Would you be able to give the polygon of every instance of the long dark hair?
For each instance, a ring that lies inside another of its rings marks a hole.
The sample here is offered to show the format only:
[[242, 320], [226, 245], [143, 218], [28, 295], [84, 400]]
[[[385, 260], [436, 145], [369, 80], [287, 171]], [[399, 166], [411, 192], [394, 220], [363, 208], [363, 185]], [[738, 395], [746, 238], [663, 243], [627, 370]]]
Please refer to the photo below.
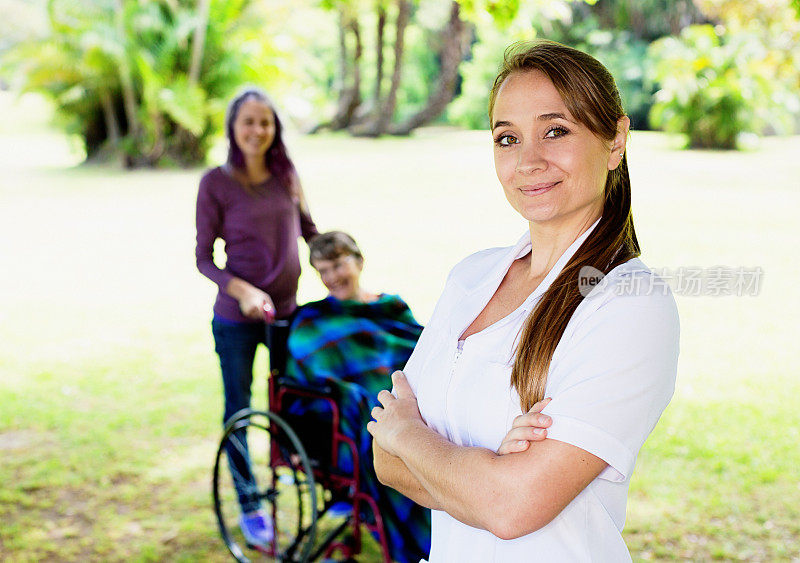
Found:
[[[553, 354], [573, 313], [584, 298], [579, 286], [579, 272], [583, 266], [591, 266], [606, 274], [615, 267], [640, 254], [631, 211], [631, 187], [626, 158], [624, 155], [619, 166], [608, 173], [604, 191], [602, 218], [545, 293], [526, 321], [521, 334], [512, 371], [511, 382], [518, 392], [523, 412], [529, 410], [534, 403], [544, 398], [548, 371]], [[556, 88], [572, 116], [599, 138], [610, 142], [617, 135], [618, 120], [625, 115], [618, 90], [612, 76], [601, 63], [586, 53], [551, 41], [538, 41], [511, 45], [506, 51], [503, 64], [490, 93], [489, 116], [491, 120], [497, 94], [503, 82], [513, 73], [539, 71], [546, 75]]]
[[274, 105], [262, 90], [252, 87], [247, 87], [234, 97], [228, 105], [226, 116], [226, 133], [229, 144], [227, 163], [236, 170], [241, 171], [245, 170], [245, 161], [243, 153], [235, 140], [233, 127], [241, 106], [247, 99], [255, 99], [268, 105], [273, 113], [275, 125], [275, 135], [272, 143], [266, 152], [264, 157], [267, 170], [289, 189], [293, 184], [293, 177], [296, 173], [294, 166], [289, 156], [282, 137], [283, 128], [279, 117]]

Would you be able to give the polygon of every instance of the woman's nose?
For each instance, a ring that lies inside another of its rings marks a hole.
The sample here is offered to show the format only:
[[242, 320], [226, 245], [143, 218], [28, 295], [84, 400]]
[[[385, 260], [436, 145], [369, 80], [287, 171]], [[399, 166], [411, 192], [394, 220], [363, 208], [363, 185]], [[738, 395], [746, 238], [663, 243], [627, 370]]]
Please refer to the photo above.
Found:
[[535, 143], [523, 143], [518, 152], [518, 159], [516, 169], [517, 172], [524, 173], [531, 173], [542, 169], [547, 165], [541, 150]]

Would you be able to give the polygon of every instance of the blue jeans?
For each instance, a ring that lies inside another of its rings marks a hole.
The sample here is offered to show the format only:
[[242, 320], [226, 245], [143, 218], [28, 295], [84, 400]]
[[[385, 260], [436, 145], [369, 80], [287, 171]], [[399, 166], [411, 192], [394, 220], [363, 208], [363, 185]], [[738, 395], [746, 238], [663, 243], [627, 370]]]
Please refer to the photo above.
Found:
[[[225, 404], [223, 418], [223, 424], [237, 411], [250, 407], [254, 357], [259, 344], [266, 344], [270, 352], [270, 369], [276, 369], [283, 373], [286, 367], [288, 326], [270, 326], [270, 342], [267, 342], [266, 326], [262, 323], [238, 323], [216, 318], [212, 322], [212, 331], [215, 342], [215, 350], [219, 357], [224, 389]], [[259, 509], [261, 505], [257, 492], [257, 486], [251, 469], [245, 429], [233, 433], [226, 443], [226, 450], [230, 469], [242, 511], [246, 513]]]

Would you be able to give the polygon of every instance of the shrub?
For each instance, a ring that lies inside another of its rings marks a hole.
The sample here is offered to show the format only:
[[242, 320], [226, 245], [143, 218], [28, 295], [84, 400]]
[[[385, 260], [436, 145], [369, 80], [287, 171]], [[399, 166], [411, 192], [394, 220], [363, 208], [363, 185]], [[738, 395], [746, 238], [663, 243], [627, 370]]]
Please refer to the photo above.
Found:
[[16, 73], [22, 90], [45, 93], [55, 104], [61, 125], [82, 138], [89, 159], [123, 158], [127, 166], [192, 165], [202, 163], [221, 122], [228, 96], [243, 82], [260, 82], [276, 72], [270, 59], [271, 47], [261, 37], [259, 15], [249, 0], [209, 0], [209, 17], [198, 72], [192, 77], [189, 68], [198, 20], [197, 2], [156, 0], [150, 2], [101, 0], [79, 3], [62, 0], [52, 0], [47, 3], [48, 32], [41, 37], [16, 44], [4, 58], [4, 70]]
[[768, 49], [752, 33], [725, 34], [724, 28], [707, 25], [698, 25], [685, 28], [678, 37], [666, 37], [652, 43], [648, 50], [651, 63], [648, 73], [649, 80], [658, 86], [650, 118], [652, 126], [670, 132], [688, 134], [689, 147], [735, 149], [737, 137], [744, 132], [762, 133], [767, 125], [773, 130], [789, 132], [792, 128], [792, 114], [797, 105], [797, 97], [779, 81], [771, 80]]
[[574, 47], [589, 53], [606, 66], [614, 78], [620, 93], [624, 108], [631, 121], [632, 129], [649, 129], [647, 117], [652, 103], [652, 87], [646, 83], [645, 73], [647, 49], [647, 43], [634, 37], [630, 32], [622, 30], [611, 30], [593, 29], [586, 32], [584, 41], [571, 43]]

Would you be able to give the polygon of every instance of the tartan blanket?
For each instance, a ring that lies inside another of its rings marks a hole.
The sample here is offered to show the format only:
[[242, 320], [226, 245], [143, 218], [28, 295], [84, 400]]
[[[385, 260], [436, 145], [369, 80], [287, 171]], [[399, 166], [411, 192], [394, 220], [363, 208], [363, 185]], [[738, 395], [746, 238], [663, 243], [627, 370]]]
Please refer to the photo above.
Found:
[[[375, 474], [371, 451], [372, 439], [365, 426], [371, 419], [371, 409], [379, 404], [375, 396], [383, 389], [391, 389], [390, 373], [405, 366], [422, 330], [406, 303], [399, 296], [383, 294], [375, 303], [340, 301], [332, 297], [305, 305], [299, 309], [291, 327], [288, 343], [287, 379], [306, 384], [333, 384], [341, 416], [340, 426], [342, 433], [353, 439], [358, 449], [362, 491], [376, 500], [386, 529], [392, 558], [399, 563], [416, 562], [427, 557], [430, 547], [430, 512], [394, 490], [381, 484]], [[328, 404], [308, 399], [299, 399], [281, 410], [295, 421], [318, 421], [330, 416]], [[348, 448], [340, 448], [336, 470], [349, 473], [353, 468], [353, 460]], [[298, 430], [304, 446], [320, 424], [314, 423], [312, 427]]]

